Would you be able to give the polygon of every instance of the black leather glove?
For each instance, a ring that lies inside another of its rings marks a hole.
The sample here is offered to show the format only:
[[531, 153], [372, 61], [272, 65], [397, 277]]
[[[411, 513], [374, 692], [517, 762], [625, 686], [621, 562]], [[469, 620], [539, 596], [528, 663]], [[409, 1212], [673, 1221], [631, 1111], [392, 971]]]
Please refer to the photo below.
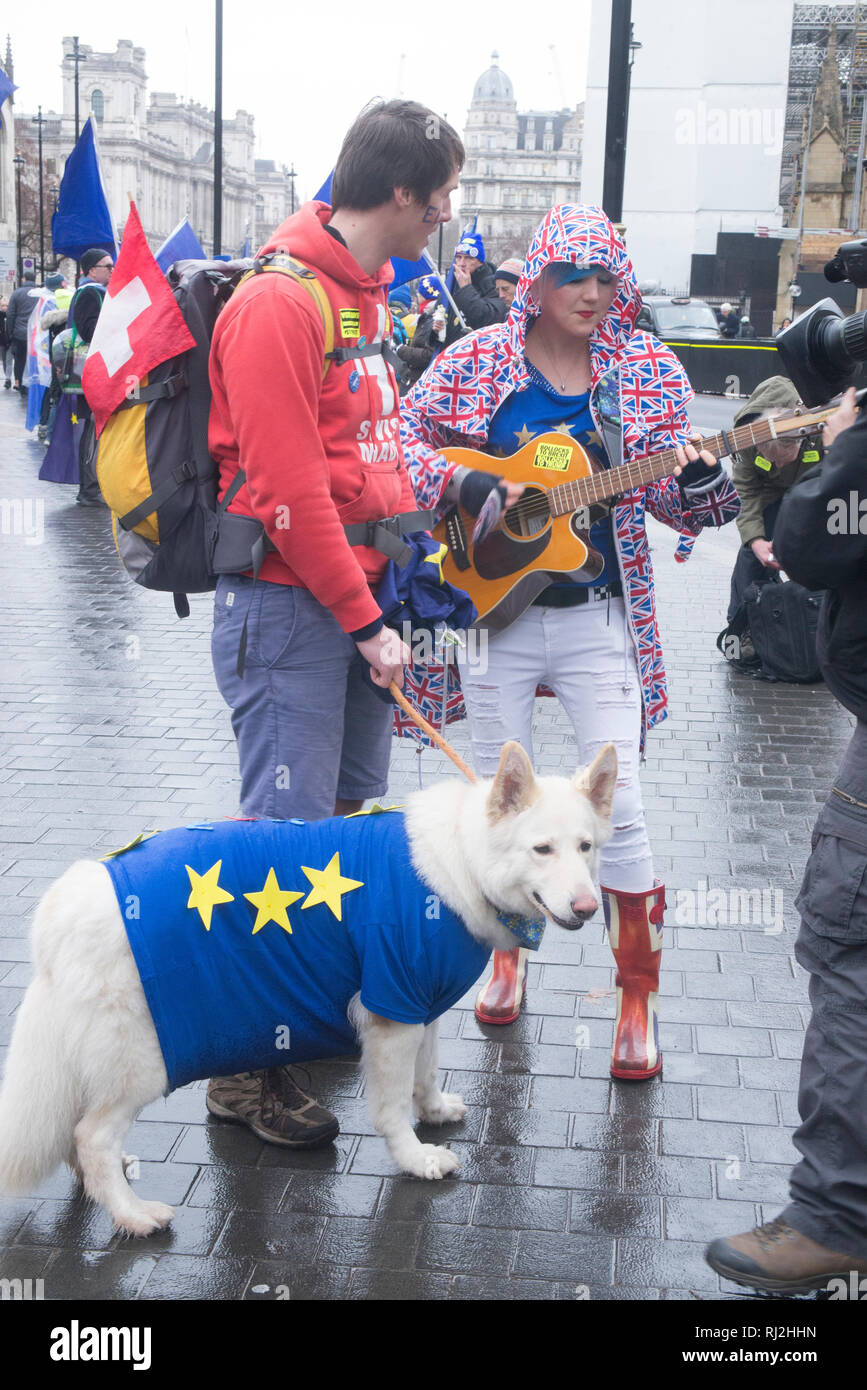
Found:
[[700, 458], [688, 463], [676, 478], [682, 490], [695, 489], [705, 491], [708, 485], [717, 481], [723, 471], [722, 464], [718, 461], [714, 467], [709, 467], [702, 459]]
[[461, 481], [459, 491], [459, 502], [462, 508], [474, 516], [478, 516], [488, 496], [499, 484], [499, 479], [494, 475], [482, 470], [470, 469]]

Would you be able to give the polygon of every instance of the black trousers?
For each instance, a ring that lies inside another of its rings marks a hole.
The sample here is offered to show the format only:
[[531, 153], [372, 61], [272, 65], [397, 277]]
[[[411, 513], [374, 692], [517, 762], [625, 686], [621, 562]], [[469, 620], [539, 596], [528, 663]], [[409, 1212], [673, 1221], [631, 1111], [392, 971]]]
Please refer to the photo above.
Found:
[[801, 891], [796, 903], [803, 920], [795, 951], [797, 960], [810, 974], [811, 1020], [806, 1034], [800, 1074], [798, 1104], [802, 1123], [793, 1138], [802, 1158], [790, 1176], [791, 1203], [782, 1214], [786, 1223], [828, 1248], [864, 1259], [867, 1255], [867, 724], [858, 722], [832, 791], [817, 821]]
[[91, 413], [88, 408], [81, 434], [78, 451], [79, 477], [79, 490], [76, 499], [83, 502], [98, 503], [103, 501], [97, 478], [96, 469], [96, 439], [94, 421]]
[[14, 381], [17, 386], [23, 384], [23, 375], [27, 360], [27, 343], [26, 339], [15, 339], [12, 344], [13, 352], [13, 363]]
[[[760, 562], [749, 546], [742, 546], [737, 557], [731, 579], [730, 598], [726, 621], [731, 622], [742, 602], [744, 593], [748, 586], [753, 583], [761, 584], [774, 580], [777, 576], [777, 572], [767, 568]], [[781, 504], [778, 500], [764, 509], [765, 537], [771, 541], [776, 518]]]

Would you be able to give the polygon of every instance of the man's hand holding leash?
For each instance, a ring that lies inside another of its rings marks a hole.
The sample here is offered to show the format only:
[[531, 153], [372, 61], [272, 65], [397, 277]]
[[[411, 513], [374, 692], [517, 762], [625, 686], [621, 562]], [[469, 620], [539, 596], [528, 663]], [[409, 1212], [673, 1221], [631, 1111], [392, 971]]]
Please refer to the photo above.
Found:
[[393, 680], [399, 689], [403, 687], [404, 667], [410, 660], [411, 653], [396, 631], [384, 625], [376, 635], [356, 644], [363, 658], [370, 664], [372, 682], [386, 690]]

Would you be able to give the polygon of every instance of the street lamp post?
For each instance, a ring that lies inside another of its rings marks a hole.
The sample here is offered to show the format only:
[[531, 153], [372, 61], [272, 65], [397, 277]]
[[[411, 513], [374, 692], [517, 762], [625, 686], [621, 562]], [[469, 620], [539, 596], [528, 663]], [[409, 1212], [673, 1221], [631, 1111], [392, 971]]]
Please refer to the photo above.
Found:
[[219, 254], [222, 249], [223, 154], [222, 105], [223, 70], [223, 0], [216, 0], [215, 61], [214, 159], [213, 204], [213, 255]]
[[44, 284], [44, 223], [43, 168], [43, 127], [44, 121], [40, 105], [38, 109], [38, 116], [32, 120], [38, 127], [39, 209], [40, 249], [40, 282]]
[[603, 189], [602, 206], [611, 221], [617, 223], [622, 220], [627, 131], [627, 111], [631, 30], [631, 0], [612, 0], [608, 79], [608, 94], [603, 172]]
[[[53, 218], [57, 211], [59, 199], [59, 186], [56, 182], [52, 182], [49, 189], [49, 194], [52, 201], [52, 229], [53, 227]], [[53, 270], [57, 270], [59, 259], [54, 249], [53, 240], [53, 230], [52, 233], [52, 255], [54, 263]]]
[[294, 161], [288, 175], [290, 182], [290, 214], [294, 216], [295, 208], [295, 201], [294, 182], [297, 175], [294, 169]]
[[18, 280], [19, 286], [22, 282], [23, 278], [22, 239], [21, 219], [22, 215], [21, 200], [21, 174], [25, 164], [25, 159], [20, 155], [16, 155], [12, 161], [16, 169], [17, 197], [17, 246]]

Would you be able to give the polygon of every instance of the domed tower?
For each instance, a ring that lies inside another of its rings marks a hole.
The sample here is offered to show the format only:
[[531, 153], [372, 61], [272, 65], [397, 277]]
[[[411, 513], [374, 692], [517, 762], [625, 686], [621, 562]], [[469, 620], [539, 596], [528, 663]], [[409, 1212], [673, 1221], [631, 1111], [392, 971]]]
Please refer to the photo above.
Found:
[[501, 186], [511, 171], [510, 163], [517, 148], [519, 126], [517, 108], [512, 82], [498, 64], [498, 52], [491, 54], [491, 65], [475, 82], [464, 134], [466, 160], [461, 177], [461, 224], [478, 215], [478, 229], [484, 237], [489, 259], [501, 259], [502, 215]]
[[477, 157], [482, 152], [516, 148], [518, 124], [517, 109], [512, 82], [498, 65], [499, 54], [495, 51], [491, 56], [491, 66], [477, 79], [469, 109], [465, 134], [468, 158]]

